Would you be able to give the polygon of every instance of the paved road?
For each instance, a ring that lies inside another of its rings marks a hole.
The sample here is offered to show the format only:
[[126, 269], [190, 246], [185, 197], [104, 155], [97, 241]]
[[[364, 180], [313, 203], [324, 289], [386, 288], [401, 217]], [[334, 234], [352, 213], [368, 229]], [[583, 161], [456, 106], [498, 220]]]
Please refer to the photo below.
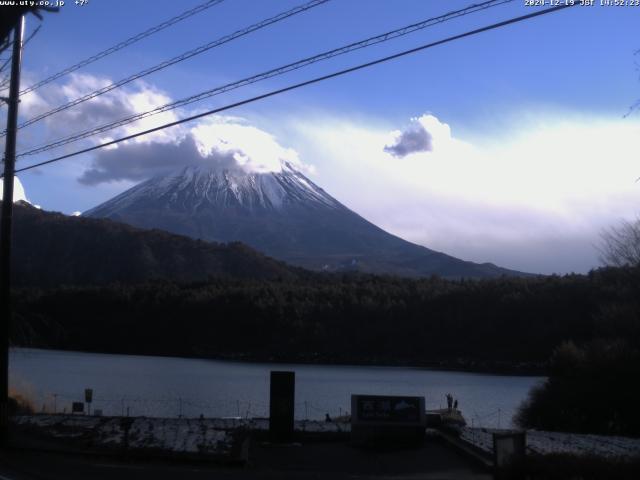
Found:
[[459, 453], [440, 443], [430, 442], [419, 449], [391, 452], [374, 452], [355, 449], [343, 443], [321, 443], [298, 446], [284, 446], [272, 447], [256, 443], [250, 447], [250, 464], [243, 467], [226, 467], [202, 463], [174, 463], [159, 461], [147, 462], [118, 460], [112, 457], [82, 456], [21, 450], [11, 450], [0, 452], [0, 480], [104, 480], [108, 479], [127, 480], [153, 479], [158, 480], [179, 480], [227, 479], [234, 480], [255, 479], [259, 480], [318, 479], [374, 479], [489, 480], [493, 477], [482, 471]]

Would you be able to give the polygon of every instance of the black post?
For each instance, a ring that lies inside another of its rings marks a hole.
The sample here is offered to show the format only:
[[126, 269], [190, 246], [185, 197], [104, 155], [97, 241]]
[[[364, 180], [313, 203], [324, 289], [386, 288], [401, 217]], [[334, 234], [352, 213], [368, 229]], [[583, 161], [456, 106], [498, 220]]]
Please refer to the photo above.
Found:
[[294, 420], [295, 394], [295, 372], [285, 371], [272, 371], [270, 379], [270, 417], [269, 430], [272, 441], [280, 443], [286, 443], [291, 442], [293, 438]]
[[1, 300], [0, 355], [0, 441], [2, 445], [6, 445], [8, 438], [9, 352], [9, 334], [11, 319], [11, 235], [15, 165], [18, 107], [19, 101], [20, 77], [24, 21], [24, 17], [20, 17], [14, 29], [10, 86], [8, 102], [7, 131], [5, 146], [3, 189], [3, 194], [0, 224], [0, 296]]

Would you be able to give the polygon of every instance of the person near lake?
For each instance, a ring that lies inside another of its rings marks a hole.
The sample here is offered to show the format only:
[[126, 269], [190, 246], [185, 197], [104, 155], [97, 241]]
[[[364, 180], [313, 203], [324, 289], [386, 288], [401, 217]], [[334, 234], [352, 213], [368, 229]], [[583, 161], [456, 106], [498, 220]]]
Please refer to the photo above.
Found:
[[325, 415], [325, 422], [332, 422], [332, 420], [329, 414], [327, 412]]
[[446, 398], [447, 402], [447, 406], [448, 412], [451, 412], [452, 410], [453, 400], [453, 396], [449, 393], [447, 393]]
[[458, 399], [455, 399], [454, 402], [453, 407], [454, 411], [457, 411], [458, 409]]

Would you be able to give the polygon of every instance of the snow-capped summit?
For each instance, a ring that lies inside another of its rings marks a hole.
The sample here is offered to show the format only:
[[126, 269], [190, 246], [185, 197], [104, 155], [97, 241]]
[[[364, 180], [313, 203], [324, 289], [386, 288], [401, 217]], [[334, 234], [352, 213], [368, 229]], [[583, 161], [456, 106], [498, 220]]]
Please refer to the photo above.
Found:
[[122, 210], [141, 203], [157, 202], [167, 209], [185, 212], [196, 212], [205, 209], [221, 209], [232, 208], [249, 212], [281, 210], [297, 205], [304, 205], [308, 208], [344, 208], [341, 204], [288, 163], [283, 162], [281, 172], [248, 172], [240, 168], [224, 168], [213, 166], [188, 166], [174, 173], [155, 177], [136, 186], [85, 214], [89, 216], [111, 216]]
[[82, 216], [110, 218], [144, 228], [156, 228], [205, 240], [222, 242], [241, 241], [269, 255], [296, 265], [318, 270], [356, 270], [412, 276], [440, 275], [450, 277], [485, 277], [516, 273], [488, 264], [477, 264], [463, 261], [409, 242], [388, 233], [364, 219], [340, 203], [289, 163], [283, 163], [280, 171], [255, 173], [238, 168], [224, 168], [220, 166], [187, 166], [178, 171], [147, 180], [87, 212]]

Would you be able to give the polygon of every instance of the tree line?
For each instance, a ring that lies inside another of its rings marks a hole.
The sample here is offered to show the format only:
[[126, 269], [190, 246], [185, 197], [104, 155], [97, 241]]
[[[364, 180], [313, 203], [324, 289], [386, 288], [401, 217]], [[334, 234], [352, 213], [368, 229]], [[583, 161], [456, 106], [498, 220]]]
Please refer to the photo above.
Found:
[[640, 276], [638, 267], [609, 267], [578, 275], [477, 280], [411, 279], [358, 274], [316, 275], [301, 279], [249, 280], [212, 279], [199, 283], [149, 282], [141, 284], [47, 289], [30, 288], [16, 291], [12, 340], [17, 345], [102, 352], [191, 356], [253, 360], [437, 366], [471, 370], [542, 371], [555, 348], [569, 340], [581, 345], [596, 338], [637, 337]]

